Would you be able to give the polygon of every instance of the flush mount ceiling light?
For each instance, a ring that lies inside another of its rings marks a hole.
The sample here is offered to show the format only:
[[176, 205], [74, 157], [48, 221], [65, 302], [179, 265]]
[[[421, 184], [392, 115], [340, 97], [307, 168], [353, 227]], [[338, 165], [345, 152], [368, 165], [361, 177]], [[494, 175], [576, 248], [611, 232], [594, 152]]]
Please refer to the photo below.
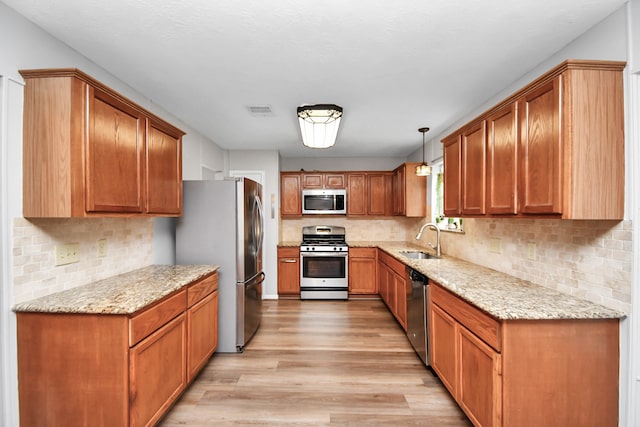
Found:
[[304, 105], [297, 108], [297, 113], [303, 141], [304, 145], [311, 148], [326, 148], [334, 146], [343, 111], [341, 107], [333, 104], [318, 104], [316, 105]]
[[417, 130], [423, 134], [423, 145], [422, 149], [423, 159], [422, 164], [416, 167], [416, 176], [427, 176], [431, 174], [431, 166], [428, 165], [425, 160], [425, 137], [426, 133], [430, 130], [428, 127], [424, 127]]

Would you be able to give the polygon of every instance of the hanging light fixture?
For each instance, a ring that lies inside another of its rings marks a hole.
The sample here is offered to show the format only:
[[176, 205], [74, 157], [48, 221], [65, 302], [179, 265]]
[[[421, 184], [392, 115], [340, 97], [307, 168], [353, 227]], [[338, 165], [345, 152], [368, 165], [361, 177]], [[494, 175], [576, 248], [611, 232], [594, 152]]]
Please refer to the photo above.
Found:
[[423, 134], [423, 144], [422, 149], [423, 159], [422, 164], [416, 167], [416, 176], [427, 176], [431, 174], [431, 166], [428, 165], [425, 160], [425, 134], [430, 130], [428, 127], [424, 127], [417, 130]]
[[297, 114], [301, 131], [303, 143], [306, 146], [312, 148], [326, 148], [334, 146], [343, 111], [341, 107], [333, 104], [318, 104], [316, 105], [304, 105], [297, 108]]

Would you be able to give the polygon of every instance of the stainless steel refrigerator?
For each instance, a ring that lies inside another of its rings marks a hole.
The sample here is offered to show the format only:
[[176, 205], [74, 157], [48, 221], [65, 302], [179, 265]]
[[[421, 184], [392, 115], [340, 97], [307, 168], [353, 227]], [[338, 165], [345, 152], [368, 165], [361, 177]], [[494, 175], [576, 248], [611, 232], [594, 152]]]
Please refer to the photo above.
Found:
[[264, 218], [261, 198], [262, 188], [260, 184], [246, 178], [232, 178], [219, 181], [185, 181], [183, 188], [183, 214], [176, 222], [176, 259], [178, 264], [213, 264], [219, 266], [219, 317], [218, 321], [219, 339], [217, 352], [241, 352], [260, 326], [262, 308], [262, 285], [265, 276], [263, 271], [262, 252]]

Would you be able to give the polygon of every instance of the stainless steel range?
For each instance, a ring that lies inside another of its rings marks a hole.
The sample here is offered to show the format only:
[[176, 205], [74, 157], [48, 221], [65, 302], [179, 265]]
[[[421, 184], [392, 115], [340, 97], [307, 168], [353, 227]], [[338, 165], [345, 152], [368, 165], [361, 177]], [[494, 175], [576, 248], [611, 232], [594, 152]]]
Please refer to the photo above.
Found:
[[338, 226], [308, 226], [303, 228], [303, 237], [300, 249], [301, 267], [300, 271], [301, 277], [300, 283], [301, 299], [335, 299], [344, 300], [348, 299], [348, 246], [346, 242], [345, 228]]

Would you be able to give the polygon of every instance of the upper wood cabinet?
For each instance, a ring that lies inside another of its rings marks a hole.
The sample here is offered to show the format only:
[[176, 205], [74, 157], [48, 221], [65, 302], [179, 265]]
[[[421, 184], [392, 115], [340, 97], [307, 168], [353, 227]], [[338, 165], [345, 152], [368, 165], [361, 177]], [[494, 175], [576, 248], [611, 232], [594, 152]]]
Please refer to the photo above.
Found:
[[393, 214], [411, 217], [424, 217], [426, 214], [426, 176], [417, 176], [415, 173], [415, 167], [421, 163], [404, 163], [394, 170], [393, 175]]
[[461, 212], [461, 188], [462, 184], [461, 175], [461, 134], [456, 134], [443, 140], [444, 181], [444, 216], [455, 217], [460, 216]]
[[486, 131], [485, 120], [479, 123], [471, 126], [462, 132], [461, 145], [461, 158], [462, 162], [461, 169], [462, 177], [461, 192], [462, 208], [461, 210], [463, 214], [485, 214], [485, 199], [486, 157]]
[[280, 179], [281, 179], [280, 186], [280, 212], [282, 217], [298, 217], [302, 215], [301, 186], [301, 176], [299, 172], [281, 172]]
[[77, 69], [20, 70], [26, 83], [24, 91], [23, 168], [23, 216], [28, 217], [72, 217], [138, 215], [179, 216], [182, 211], [181, 139], [184, 133]]
[[392, 192], [392, 180], [393, 174], [390, 172], [376, 172], [367, 174], [367, 194], [368, 198], [367, 211], [367, 215], [374, 215], [387, 216], [392, 214], [392, 204], [393, 200], [391, 196]]
[[[622, 219], [624, 214], [624, 105], [622, 71], [626, 63], [607, 61], [584, 61], [570, 60], [564, 62], [449, 136], [443, 139], [445, 167], [445, 216], [479, 216], [486, 212], [480, 205], [487, 204], [486, 213], [493, 216], [506, 215], [526, 217], [531, 216], [548, 216], [566, 219]], [[487, 130], [475, 129], [479, 125]], [[468, 133], [470, 129], [481, 133]], [[481, 172], [486, 164], [486, 174]], [[481, 147], [484, 140], [485, 152]]]
[[347, 178], [347, 216], [387, 216], [392, 214], [392, 193], [391, 188], [392, 172], [350, 172], [346, 174]]
[[332, 172], [327, 173], [319, 172], [302, 172], [302, 188], [307, 189], [346, 189], [346, 181], [345, 174]]
[[517, 136], [518, 123], [517, 118], [517, 104], [514, 103], [488, 116], [487, 121], [487, 175], [486, 192], [487, 214], [517, 214], [518, 149]]

